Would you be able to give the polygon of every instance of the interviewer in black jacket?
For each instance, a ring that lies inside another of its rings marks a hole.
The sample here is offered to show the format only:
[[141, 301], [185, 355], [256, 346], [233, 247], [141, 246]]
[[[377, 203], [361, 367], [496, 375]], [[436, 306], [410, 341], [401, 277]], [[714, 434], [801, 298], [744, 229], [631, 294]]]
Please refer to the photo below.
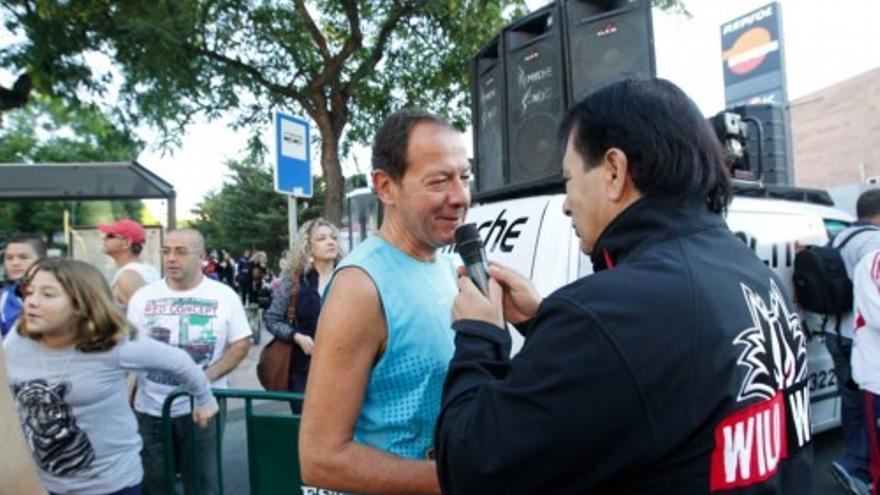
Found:
[[[709, 494], [809, 494], [812, 458], [805, 336], [783, 284], [727, 227], [723, 216], [732, 191], [718, 141], [692, 101], [671, 82], [656, 80], [626, 80], [593, 92], [571, 110], [560, 128], [566, 147], [563, 168], [566, 185], [565, 210], [597, 272], [561, 288], [542, 301], [526, 279], [503, 267], [492, 266], [489, 298], [482, 296], [466, 276], [462, 278], [453, 310], [456, 347], [445, 386], [437, 433], [437, 464], [442, 490], [450, 494]], [[510, 336], [503, 328], [505, 319], [517, 326], [527, 339], [520, 353], [510, 360]]]

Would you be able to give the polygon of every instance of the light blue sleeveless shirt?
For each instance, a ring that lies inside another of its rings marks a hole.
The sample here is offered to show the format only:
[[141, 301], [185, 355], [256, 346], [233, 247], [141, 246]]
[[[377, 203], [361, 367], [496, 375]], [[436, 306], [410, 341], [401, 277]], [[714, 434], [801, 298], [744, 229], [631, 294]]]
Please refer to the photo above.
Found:
[[337, 270], [354, 265], [365, 271], [377, 287], [388, 328], [387, 346], [383, 355], [370, 373], [362, 409], [355, 428], [354, 440], [408, 459], [426, 459], [427, 452], [433, 445], [434, 428], [440, 407], [442, 389], [454, 348], [454, 334], [451, 328], [451, 306], [458, 291], [453, 258], [438, 252], [434, 262], [422, 262], [411, 257], [377, 236], [371, 236], [344, 258]]

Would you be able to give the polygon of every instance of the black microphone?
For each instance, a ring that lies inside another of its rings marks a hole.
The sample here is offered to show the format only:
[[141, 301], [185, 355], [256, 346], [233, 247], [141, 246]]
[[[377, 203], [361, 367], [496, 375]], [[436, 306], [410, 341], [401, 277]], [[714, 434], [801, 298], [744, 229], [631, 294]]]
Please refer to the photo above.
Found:
[[478, 288], [484, 295], [488, 296], [488, 284], [489, 276], [485, 253], [483, 247], [482, 240], [474, 223], [471, 223], [462, 225], [455, 230], [455, 240], [456, 248], [460, 255], [467, 270], [469, 277]]

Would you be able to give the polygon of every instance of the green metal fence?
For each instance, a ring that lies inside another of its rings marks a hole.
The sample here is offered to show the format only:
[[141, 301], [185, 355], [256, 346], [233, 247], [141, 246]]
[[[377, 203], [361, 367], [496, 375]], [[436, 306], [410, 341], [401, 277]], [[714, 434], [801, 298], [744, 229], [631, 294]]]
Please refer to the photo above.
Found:
[[[298, 450], [298, 439], [300, 418], [286, 410], [284, 414], [274, 413], [259, 413], [254, 410], [254, 401], [272, 401], [288, 403], [302, 400], [303, 396], [295, 393], [226, 389], [213, 389], [214, 395], [220, 403], [230, 399], [243, 399], [245, 403], [245, 413], [250, 491], [251, 495], [290, 495], [310, 492], [311, 488], [303, 485], [301, 480]], [[171, 406], [176, 399], [193, 401], [186, 390], [176, 390], [166, 398], [162, 411], [166, 493], [175, 494], [174, 451], [172, 437]], [[223, 425], [219, 418], [213, 424], [217, 430], [217, 471], [220, 492], [224, 494], [222, 470]], [[191, 455], [196, 467], [200, 461], [193, 441], [193, 452], [181, 452], [180, 455]], [[199, 428], [193, 426], [194, 435], [199, 435]], [[197, 485], [195, 491], [202, 494]]]

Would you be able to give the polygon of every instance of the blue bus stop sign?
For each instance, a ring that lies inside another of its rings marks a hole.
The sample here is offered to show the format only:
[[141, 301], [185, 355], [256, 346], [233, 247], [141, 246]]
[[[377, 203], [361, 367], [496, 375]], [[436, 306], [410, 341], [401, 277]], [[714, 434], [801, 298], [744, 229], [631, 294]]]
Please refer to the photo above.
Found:
[[301, 198], [311, 198], [313, 194], [311, 167], [310, 140], [310, 128], [308, 122], [300, 118], [276, 112], [275, 117], [275, 136], [276, 162], [274, 172], [274, 185], [277, 192]]

